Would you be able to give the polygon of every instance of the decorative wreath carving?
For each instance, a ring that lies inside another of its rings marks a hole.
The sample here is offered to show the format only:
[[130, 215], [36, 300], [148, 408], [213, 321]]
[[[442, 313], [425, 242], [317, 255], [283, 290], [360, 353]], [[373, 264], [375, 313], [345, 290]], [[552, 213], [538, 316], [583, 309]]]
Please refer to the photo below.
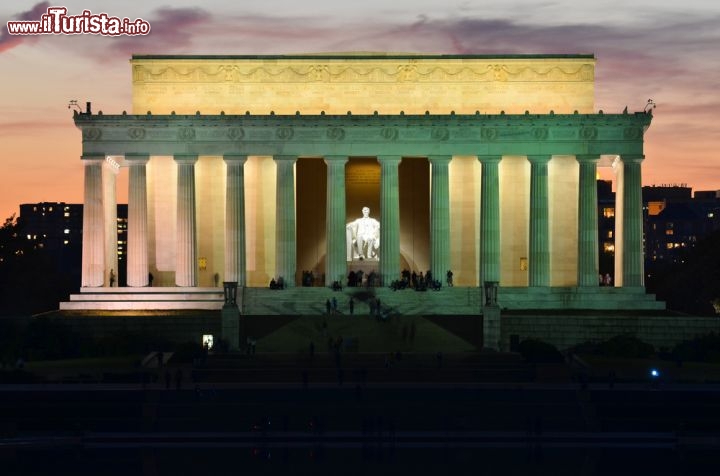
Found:
[[227, 135], [230, 140], [241, 140], [243, 139], [245, 134], [243, 129], [238, 127], [233, 127], [228, 130]]
[[195, 136], [195, 130], [191, 127], [183, 127], [178, 130], [178, 139], [182, 141], [187, 141], [194, 140]]
[[344, 139], [345, 135], [345, 130], [341, 127], [330, 127], [327, 131], [327, 135], [328, 139], [333, 140], [339, 141]]
[[145, 138], [146, 133], [144, 128], [137, 127], [133, 127], [128, 130], [128, 135], [130, 139], [135, 140], [141, 140]]
[[431, 139], [437, 141], [445, 141], [449, 139], [450, 134], [448, 129], [444, 127], [436, 127], [438, 128], [433, 128], [431, 132]]
[[83, 138], [84, 140], [93, 141], [98, 140], [101, 138], [102, 134], [102, 130], [94, 127], [92, 128], [83, 129]]
[[279, 127], [276, 131], [276, 137], [281, 140], [289, 140], [293, 137], [294, 133], [294, 131], [292, 127], [286, 126], [282, 126], [284, 127]]
[[537, 127], [533, 129], [533, 137], [537, 140], [543, 140], [547, 139], [548, 135], [548, 129], [544, 127]]
[[385, 139], [391, 141], [397, 140], [399, 133], [397, 129], [397, 128], [390, 127], [386, 127], [381, 130], [381, 136]]
[[487, 127], [481, 129], [481, 138], [487, 141], [494, 141], [497, 137], [497, 130], [494, 128]]
[[580, 131], [580, 135], [581, 139], [587, 140], [591, 140], [596, 138], [597, 136], [597, 129], [596, 127], [588, 126], [584, 126], [586, 127], [582, 127]]

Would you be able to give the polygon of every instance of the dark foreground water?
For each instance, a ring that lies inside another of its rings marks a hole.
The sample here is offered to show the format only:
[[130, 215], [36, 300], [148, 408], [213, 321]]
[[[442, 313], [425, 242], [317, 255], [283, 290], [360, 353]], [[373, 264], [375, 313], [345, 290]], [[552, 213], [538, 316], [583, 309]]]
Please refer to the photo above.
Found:
[[441, 475], [634, 475], [717, 475], [717, 450], [639, 447], [614, 447], [610, 444], [583, 448], [577, 446], [498, 444], [460, 448], [428, 443], [415, 447], [400, 447], [390, 444], [349, 444], [344, 447], [323, 445], [247, 446], [187, 443], [164, 448], [160, 444], [143, 447], [67, 448], [43, 449], [17, 449], [0, 453], [1, 474], [14, 475], [214, 475], [270, 474], [405, 475], [418, 474]]

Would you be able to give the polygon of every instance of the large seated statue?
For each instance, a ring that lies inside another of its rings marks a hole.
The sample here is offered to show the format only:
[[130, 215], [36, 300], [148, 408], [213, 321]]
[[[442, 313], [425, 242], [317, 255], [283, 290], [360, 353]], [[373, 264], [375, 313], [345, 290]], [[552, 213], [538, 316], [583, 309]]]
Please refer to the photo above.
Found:
[[369, 216], [370, 210], [368, 207], [362, 207], [362, 217], [351, 222], [346, 225], [347, 257], [347, 262], [358, 259], [363, 260], [377, 260], [380, 243], [380, 222]]

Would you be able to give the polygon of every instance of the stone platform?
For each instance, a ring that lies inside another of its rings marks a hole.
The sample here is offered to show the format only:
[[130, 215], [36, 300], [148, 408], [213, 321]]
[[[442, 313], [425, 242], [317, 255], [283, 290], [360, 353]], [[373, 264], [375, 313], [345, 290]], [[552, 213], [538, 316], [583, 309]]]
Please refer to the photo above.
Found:
[[[338, 310], [342, 313], [349, 313], [349, 299], [354, 297], [356, 314], [369, 314], [369, 302], [379, 299], [385, 312], [407, 315], [480, 315], [482, 306], [481, 288], [471, 287], [444, 287], [438, 291], [417, 292], [411, 289], [396, 291], [383, 287], [346, 287], [336, 293], [326, 287], [296, 287], [283, 290], [271, 290], [267, 288], [246, 288], [239, 290], [238, 299], [243, 315], [318, 315], [326, 313], [326, 300], [335, 297], [338, 302]], [[665, 303], [656, 300], [654, 295], [646, 294], [643, 288], [600, 287], [596, 288], [518, 288], [500, 287], [497, 299], [502, 310], [618, 310], [661, 311], [665, 309]], [[69, 302], [60, 303], [60, 310], [220, 310], [223, 305], [223, 292], [222, 288], [148, 287], [139, 288], [127, 287], [107, 288], [82, 288], [80, 293], [71, 295]]]
[[60, 310], [218, 310], [222, 308], [224, 301], [223, 288], [206, 287], [99, 287], [97, 288], [81, 288], [80, 293], [70, 295], [70, 302], [60, 302]]

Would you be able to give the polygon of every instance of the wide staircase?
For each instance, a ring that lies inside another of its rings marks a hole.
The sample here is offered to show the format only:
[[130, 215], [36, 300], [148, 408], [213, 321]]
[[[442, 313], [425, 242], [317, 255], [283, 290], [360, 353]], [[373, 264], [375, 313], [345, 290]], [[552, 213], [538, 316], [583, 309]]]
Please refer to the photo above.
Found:
[[354, 304], [354, 314], [368, 315], [372, 304], [374, 310], [379, 299], [382, 315], [480, 315], [480, 288], [445, 287], [438, 291], [417, 292], [409, 289], [394, 291], [388, 288], [372, 287], [345, 287], [340, 292], [323, 287], [296, 287], [282, 290], [271, 290], [267, 288], [245, 288], [242, 293], [242, 310], [245, 315], [317, 315], [327, 313], [326, 301], [335, 298], [338, 312], [344, 314], [350, 314], [349, 302], [352, 297]]

